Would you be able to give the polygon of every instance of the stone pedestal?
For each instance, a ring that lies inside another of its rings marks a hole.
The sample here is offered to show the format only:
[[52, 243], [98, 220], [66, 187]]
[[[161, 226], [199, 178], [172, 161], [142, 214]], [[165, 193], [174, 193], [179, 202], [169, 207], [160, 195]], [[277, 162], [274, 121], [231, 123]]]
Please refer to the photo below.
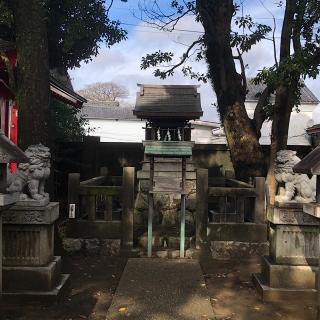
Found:
[[286, 302], [293, 301], [301, 301], [312, 304], [316, 304], [316, 273], [318, 261], [319, 247], [319, 236], [318, 231], [319, 221], [315, 218], [303, 212], [303, 203], [276, 203], [274, 207], [269, 207], [268, 212], [268, 220], [270, 223], [269, 233], [270, 249], [270, 253], [269, 257], [264, 257], [262, 263], [262, 273], [253, 275], [255, 283], [264, 301], [274, 301], [285, 300]]
[[54, 257], [54, 222], [59, 218], [59, 203], [55, 203], [51, 202], [44, 206], [35, 206], [15, 205], [8, 209], [3, 211], [3, 295], [4, 299], [17, 297], [19, 299], [35, 299], [35, 297], [41, 299], [48, 298], [51, 300], [58, 297], [66, 286], [69, 276], [61, 274], [61, 257]]

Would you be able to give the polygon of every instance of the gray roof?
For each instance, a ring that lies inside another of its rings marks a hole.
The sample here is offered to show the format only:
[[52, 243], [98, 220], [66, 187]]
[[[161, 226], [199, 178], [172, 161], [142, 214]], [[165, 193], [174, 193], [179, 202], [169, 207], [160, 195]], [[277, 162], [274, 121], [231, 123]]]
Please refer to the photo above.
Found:
[[[247, 83], [247, 86], [248, 92], [246, 96], [246, 101], [257, 101], [260, 95], [263, 91], [266, 85], [262, 84], [256, 85], [251, 83], [250, 78]], [[318, 104], [319, 102], [318, 98], [314, 95], [306, 85], [305, 84], [302, 88], [301, 93], [301, 103], [311, 103]]]
[[95, 106], [97, 105], [92, 106], [88, 104], [86, 104], [81, 108], [81, 113], [85, 118], [90, 119], [97, 119], [118, 120], [137, 120], [137, 119], [133, 114], [133, 108], [131, 107], [119, 107], [121, 106], [116, 107], [112, 106], [113, 107], [103, 106]]
[[201, 108], [200, 95], [197, 91], [198, 86], [192, 85], [157, 85], [137, 84], [140, 88], [140, 92], [137, 93], [136, 106], [135, 104], [134, 114], [139, 118], [145, 119], [154, 118], [164, 118], [168, 117], [173, 118], [194, 119], [198, 119], [203, 113]]

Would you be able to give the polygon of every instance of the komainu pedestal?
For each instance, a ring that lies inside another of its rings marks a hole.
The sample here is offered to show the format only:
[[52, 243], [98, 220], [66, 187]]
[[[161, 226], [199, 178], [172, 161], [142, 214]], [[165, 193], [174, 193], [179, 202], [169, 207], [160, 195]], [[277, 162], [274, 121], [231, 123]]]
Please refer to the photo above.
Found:
[[4, 299], [17, 297], [23, 298], [53, 300], [57, 298], [62, 292], [66, 285], [69, 275], [61, 274], [61, 257], [54, 256], [54, 224], [59, 216], [59, 203], [51, 202], [44, 206], [38, 206], [16, 205], [3, 212], [3, 291]]
[[264, 301], [297, 301], [312, 304], [316, 304], [316, 278], [319, 250], [319, 233], [318, 235], [319, 224], [318, 220], [303, 212], [303, 204], [294, 202], [282, 203], [276, 202], [275, 206], [270, 206], [268, 210], [268, 220], [270, 223], [269, 233], [270, 251], [269, 257], [264, 257], [262, 263], [262, 270], [261, 274], [254, 274], [254, 281]]

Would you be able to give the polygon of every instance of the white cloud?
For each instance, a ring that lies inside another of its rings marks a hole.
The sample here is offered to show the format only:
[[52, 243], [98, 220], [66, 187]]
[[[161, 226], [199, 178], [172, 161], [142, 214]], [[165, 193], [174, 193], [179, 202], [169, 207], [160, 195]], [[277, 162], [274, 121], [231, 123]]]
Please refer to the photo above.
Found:
[[[127, 87], [130, 92], [129, 102], [134, 104], [137, 83], [172, 84], [199, 84], [197, 81], [184, 77], [178, 70], [173, 77], [162, 80], [154, 77], [152, 73], [152, 69], [140, 70], [141, 57], [158, 50], [169, 51], [173, 51], [177, 57], [181, 57], [186, 47], [182, 44], [188, 44], [195, 40], [199, 34], [194, 32], [174, 32], [170, 34], [146, 27], [143, 23], [141, 23], [131, 31], [128, 40], [109, 48], [102, 48], [97, 57], [87, 64], [83, 63], [81, 67], [70, 71], [71, 79], [76, 90], [83, 88], [86, 85], [95, 82], [113, 81]], [[258, 70], [265, 66], [269, 66], [273, 64], [273, 49], [270, 41], [265, 40], [260, 43], [244, 56], [245, 61], [248, 65], [247, 75], [250, 77], [254, 76]], [[216, 110], [211, 106], [215, 101], [215, 96], [210, 83], [206, 84], [201, 84], [200, 93], [205, 120], [218, 121], [218, 116]], [[179, 22], [176, 29], [185, 30], [203, 31], [202, 26], [198, 23], [191, 16], [187, 16]], [[253, 7], [250, 8], [250, 13], [254, 16], [259, 17], [268, 17], [266, 11], [261, 6]], [[317, 96], [320, 91], [320, 84], [316, 81], [307, 80], [306, 83]], [[207, 68], [205, 62], [200, 63], [191, 63], [197, 71], [205, 72]], [[280, 9], [277, 9], [274, 15], [279, 16]]]

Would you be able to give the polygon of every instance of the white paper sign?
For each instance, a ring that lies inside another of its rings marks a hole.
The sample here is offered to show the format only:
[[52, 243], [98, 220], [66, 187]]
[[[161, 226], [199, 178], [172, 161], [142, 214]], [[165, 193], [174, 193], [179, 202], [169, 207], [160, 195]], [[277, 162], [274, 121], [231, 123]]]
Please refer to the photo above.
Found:
[[71, 219], [75, 219], [75, 204], [70, 204], [69, 207], [69, 218]]

